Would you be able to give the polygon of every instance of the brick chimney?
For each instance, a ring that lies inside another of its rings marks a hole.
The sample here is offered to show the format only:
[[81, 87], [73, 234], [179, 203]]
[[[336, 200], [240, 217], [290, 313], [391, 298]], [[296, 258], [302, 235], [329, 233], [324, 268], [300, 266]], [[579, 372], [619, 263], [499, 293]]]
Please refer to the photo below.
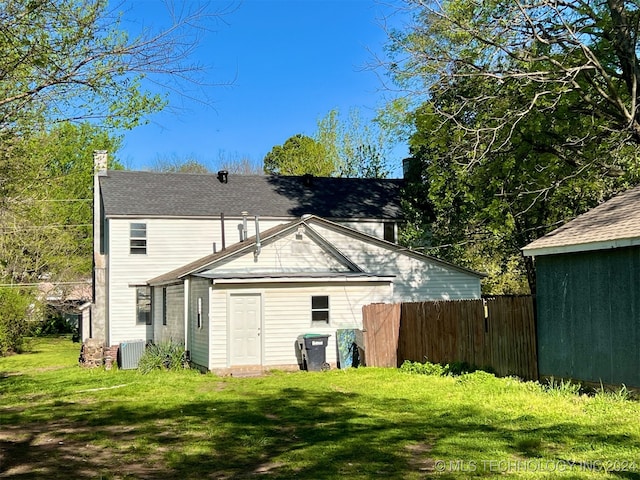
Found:
[[94, 172], [98, 174], [106, 174], [107, 171], [108, 155], [106, 150], [96, 150], [93, 152], [94, 166]]

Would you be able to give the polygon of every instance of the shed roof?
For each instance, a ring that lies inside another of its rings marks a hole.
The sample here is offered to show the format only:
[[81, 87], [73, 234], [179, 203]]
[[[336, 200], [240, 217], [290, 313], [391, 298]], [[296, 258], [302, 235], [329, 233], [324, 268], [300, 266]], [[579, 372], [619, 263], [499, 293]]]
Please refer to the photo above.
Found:
[[640, 245], [640, 187], [636, 187], [620, 194], [583, 214], [561, 227], [538, 239], [523, 248], [524, 255], [533, 256], [605, 249], [636, 245]]
[[392, 220], [401, 218], [400, 191], [403, 181], [398, 179], [379, 179], [238, 175], [229, 174], [227, 183], [222, 182], [216, 174], [187, 174], [123, 171], [109, 171], [99, 177], [106, 217], [120, 216], [211, 217], [220, 215], [239, 216], [245, 211], [258, 216], [293, 218], [308, 214], [334, 219], [387, 219]]

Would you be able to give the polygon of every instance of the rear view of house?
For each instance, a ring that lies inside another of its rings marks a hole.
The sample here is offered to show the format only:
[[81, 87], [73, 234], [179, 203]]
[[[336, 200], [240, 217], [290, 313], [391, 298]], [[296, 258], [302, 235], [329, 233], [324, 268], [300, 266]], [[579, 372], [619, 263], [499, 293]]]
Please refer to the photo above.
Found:
[[162, 306], [153, 310], [154, 338], [158, 340], [179, 339], [185, 343], [195, 364], [206, 370], [222, 370], [243, 367], [287, 367], [301, 362], [295, 347], [298, 335], [310, 333], [331, 336], [326, 358], [332, 365], [337, 363], [335, 338], [338, 329], [362, 329], [362, 307], [372, 303], [408, 301], [422, 299], [479, 298], [479, 274], [402, 248], [397, 245], [318, 217], [305, 216], [298, 220], [262, 231], [258, 235], [168, 273], [149, 280], [153, 293], [153, 304]]
[[[361, 307], [367, 303], [432, 298], [477, 298], [480, 294], [479, 274], [400, 248], [396, 243], [398, 226], [402, 219], [399, 196], [403, 180], [260, 176], [234, 176], [222, 171], [215, 175], [112, 171], [106, 170], [106, 152], [97, 152], [95, 185], [94, 296], [82, 336], [113, 350], [125, 342], [171, 340], [184, 343], [195, 363], [205, 369], [227, 368], [241, 365], [296, 365], [294, 338], [310, 331], [334, 335], [337, 328], [361, 328]], [[326, 349], [332, 361], [335, 341]]]

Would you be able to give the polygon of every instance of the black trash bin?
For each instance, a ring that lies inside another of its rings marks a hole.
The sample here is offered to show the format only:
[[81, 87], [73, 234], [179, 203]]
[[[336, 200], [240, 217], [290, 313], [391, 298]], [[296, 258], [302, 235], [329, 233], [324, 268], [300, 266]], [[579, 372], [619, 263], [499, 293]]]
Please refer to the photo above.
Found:
[[316, 371], [328, 370], [330, 367], [326, 360], [326, 348], [328, 344], [328, 339], [330, 335], [326, 334], [304, 334], [297, 337], [298, 345], [301, 353], [302, 365], [303, 370]]

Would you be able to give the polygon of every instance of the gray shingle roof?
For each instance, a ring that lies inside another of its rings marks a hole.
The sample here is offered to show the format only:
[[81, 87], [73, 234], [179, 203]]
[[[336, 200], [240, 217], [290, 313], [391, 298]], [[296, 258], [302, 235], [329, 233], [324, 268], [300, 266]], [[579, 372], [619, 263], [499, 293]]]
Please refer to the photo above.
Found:
[[605, 202], [546, 235], [527, 245], [523, 250], [525, 255], [540, 255], [570, 251], [580, 251], [591, 250], [636, 244], [640, 237], [640, 187], [635, 187]]
[[106, 216], [176, 216], [181, 217], [230, 215], [239, 216], [244, 210], [253, 215], [273, 217], [299, 217], [305, 214], [312, 214], [327, 218], [370, 218], [397, 219], [401, 217], [400, 191], [403, 181], [396, 179], [312, 178], [307, 186], [304, 177], [241, 175], [229, 174], [228, 183], [221, 183], [215, 174], [180, 174], [125, 171], [110, 171], [99, 177]]

